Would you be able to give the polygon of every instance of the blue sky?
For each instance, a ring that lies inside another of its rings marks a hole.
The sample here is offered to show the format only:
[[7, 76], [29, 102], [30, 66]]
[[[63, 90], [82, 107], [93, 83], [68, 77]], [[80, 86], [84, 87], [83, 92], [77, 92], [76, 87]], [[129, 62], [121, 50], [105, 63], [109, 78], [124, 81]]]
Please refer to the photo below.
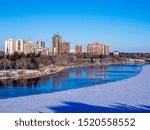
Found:
[[80, 44], [84, 46], [84, 50], [86, 50], [86, 45], [92, 42], [97, 41], [101, 43], [110, 45], [111, 52], [115, 50], [126, 52], [150, 52], [150, 0], [36, 0], [1, 0], [0, 3], [0, 50], [3, 50], [4, 46], [4, 41], [9, 38], [17, 39], [22, 38], [26, 40], [32, 40], [34, 43], [38, 40], [42, 40], [46, 41], [47, 46], [51, 46], [52, 42], [52, 38], [53, 34], [58, 32], [62, 36], [64, 41], [71, 41], [71, 47], [72, 49], [76, 43]]

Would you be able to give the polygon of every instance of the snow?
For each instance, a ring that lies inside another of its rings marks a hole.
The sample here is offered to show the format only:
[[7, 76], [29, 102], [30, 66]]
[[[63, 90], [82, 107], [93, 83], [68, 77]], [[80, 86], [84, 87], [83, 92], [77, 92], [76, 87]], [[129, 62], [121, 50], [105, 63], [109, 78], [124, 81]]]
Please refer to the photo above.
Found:
[[13, 112], [11, 113], [20, 112], [50, 112], [55, 112], [52, 108], [60, 106], [64, 106], [68, 105], [63, 102], [81, 103], [90, 105], [95, 106], [103, 106], [107, 107], [110, 106], [114, 106], [117, 104], [123, 104], [131, 106], [140, 106], [144, 105], [146, 106], [150, 106], [150, 82], [149, 78], [150, 72], [150, 65], [146, 65], [148, 66], [144, 66], [141, 72], [141, 73], [134, 77], [120, 81], [105, 84], [87, 87], [88, 88], [83, 88], [70, 90], [58, 92], [48, 94], [30, 95], [32, 96], [19, 97], [15, 98], [3, 99], [0, 100], [0, 112], [6, 113]]
[[15, 73], [15, 74], [19, 72], [23, 72], [22, 71], [26, 73], [30, 73], [39, 72], [38, 70], [30, 70], [24, 69], [21, 69], [17, 70], [1, 70], [0, 73]]

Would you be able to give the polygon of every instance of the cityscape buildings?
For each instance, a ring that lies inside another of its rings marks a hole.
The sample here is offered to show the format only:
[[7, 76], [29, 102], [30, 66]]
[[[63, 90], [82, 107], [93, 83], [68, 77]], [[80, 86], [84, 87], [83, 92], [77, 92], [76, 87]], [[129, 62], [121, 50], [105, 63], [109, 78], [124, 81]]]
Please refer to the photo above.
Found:
[[38, 49], [39, 48], [45, 48], [45, 42], [43, 41], [37, 41], [36, 45]]
[[62, 42], [62, 38], [63, 37], [59, 36], [58, 32], [55, 36], [55, 33], [54, 36], [52, 38], [53, 41], [51, 42], [53, 42], [54, 54], [63, 54], [70, 53], [70, 42]]
[[59, 50], [59, 54], [66, 54], [70, 53], [70, 42], [61, 42], [63, 43], [59, 43], [59, 48], [58, 46]]
[[31, 47], [32, 43], [31, 41], [23, 41], [23, 51], [22, 51], [25, 55], [31, 53], [31, 49], [32, 45]]
[[25, 41], [21, 39], [15, 40], [11, 39], [9, 39], [5, 41], [5, 54], [14, 54], [15, 52], [20, 53], [24, 52], [22, 53], [26, 54], [31, 53], [31, 48], [32, 42], [30, 41]]
[[37, 41], [37, 43], [32, 46], [32, 53], [39, 54], [39, 53], [41, 54], [45, 54], [48, 53], [44, 51], [46, 51], [45, 42], [43, 41]]
[[78, 54], [82, 54], [83, 53], [82, 46], [76, 45], [75, 48], [75, 53]]
[[114, 51], [113, 54], [114, 56], [118, 56], [120, 52], [118, 51]]
[[59, 44], [62, 43], [62, 37], [58, 35], [58, 32], [55, 36], [55, 33], [54, 36], [52, 38], [52, 42], [54, 50], [54, 54], [58, 54], [59, 52]]
[[[82, 46], [81, 45], [77, 45], [76, 44], [75, 49], [70, 50], [70, 42], [68, 42], [62, 41], [62, 38], [58, 33], [52, 37], [52, 47], [47, 47], [45, 46], [45, 42], [41, 40], [42, 41], [37, 41], [36, 44], [32, 44], [32, 41], [25, 40], [19, 39], [17, 40], [9, 39], [5, 41], [5, 54], [14, 54], [15, 52], [20, 53], [29, 54], [27, 53], [32, 53], [44, 55], [50, 55], [65, 54], [74, 53], [78, 54], [82, 54], [83, 52]], [[87, 53], [91, 54], [95, 54], [99, 55], [101, 54], [105, 55], [109, 55], [109, 46], [107, 45], [101, 44], [97, 42], [93, 42], [95, 43], [88, 44], [87, 47]]]
[[97, 42], [93, 42], [95, 43], [88, 44], [87, 49], [87, 53], [92, 54], [96, 54], [100, 55], [101, 54], [105, 55], [109, 55], [109, 46], [108, 45], [104, 45]]

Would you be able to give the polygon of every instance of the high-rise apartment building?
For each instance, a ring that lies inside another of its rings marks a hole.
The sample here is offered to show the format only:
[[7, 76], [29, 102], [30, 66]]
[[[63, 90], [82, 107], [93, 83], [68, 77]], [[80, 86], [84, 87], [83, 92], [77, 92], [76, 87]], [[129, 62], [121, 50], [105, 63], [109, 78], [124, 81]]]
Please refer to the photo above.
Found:
[[15, 41], [16, 43], [16, 52], [21, 53], [24, 51], [24, 41], [21, 39], [19, 39]]
[[36, 54], [37, 54], [41, 53], [44, 54], [46, 47], [45, 46], [45, 42], [43, 41], [37, 41], [37, 43], [36, 44], [32, 46], [32, 52]]
[[53, 37], [52, 36], [53, 48], [53, 54], [63, 54], [70, 53], [70, 42], [62, 42], [62, 37], [58, 35], [58, 32], [55, 36], [55, 33]]
[[82, 46], [76, 45], [75, 48], [75, 53], [78, 54], [82, 54], [83, 53], [82, 48]]
[[20, 53], [22, 53], [27, 54], [31, 52], [31, 46], [32, 42], [30, 41], [25, 41], [21, 39], [16, 40], [10, 39], [8, 40], [6, 40], [5, 43], [5, 54], [14, 54], [15, 52]]
[[12, 39], [8, 39], [10, 40], [6, 40], [5, 43], [5, 54], [13, 54], [16, 50], [16, 42]]
[[58, 54], [59, 52], [59, 44], [62, 43], [62, 37], [58, 35], [58, 32], [55, 36], [55, 33], [54, 36], [52, 38], [53, 48], [55, 48], [55, 54]]
[[23, 41], [23, 52], [24, 54], [28, 54], [31, 53], [32, 41]]
[[45, 48], [45, 42], [43, 41], [37, 41], [36, 46], [38, 48]]
[[98, 54], [98, 55], [102, 54], [105, 55], [109, 55], [109, 46], [108, 45], [104, 45], [97, 42], [90, 44], [88, 44], [87, 49], [87, 53]]
[[104, 50], [104, 54], [103, 52], [104, 55], [109, 55], [109, 46], [107, 45], [103, 45], [104, 47], [103, 46]]

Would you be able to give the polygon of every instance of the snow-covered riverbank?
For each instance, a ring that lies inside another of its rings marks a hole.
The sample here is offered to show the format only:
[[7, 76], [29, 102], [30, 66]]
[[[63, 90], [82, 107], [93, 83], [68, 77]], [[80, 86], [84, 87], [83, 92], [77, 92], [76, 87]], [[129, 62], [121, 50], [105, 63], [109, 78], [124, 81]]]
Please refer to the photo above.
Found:
[[41, 77], [54, 74], [66, 69], [78, 67], [88, 66], [89, 65], [89, 66], [93, 65], [97, 65], [96, 64], [75, 64], [75, 65], [59, 66], [55, 66], [53, 65], [47, 66], [43, 68], [32, 70], [25, 69], [11, 70], [0, 70], [0, 80], [9, 79], [14, 79], [12, 80], [21, 79], [29, 79], [34, 78]]
[[131, 78], [120, 81], [104, 84], [100, 85], [92, 86], [85, 88], [71, 90], [58, 92], [47, 94], [36, 95], [6, 99], [1, 99], [0, 102], [0, 112], [105, 112], [113, 110], [115, 111], [115, 110], [119, 112], [124, 109], [129, 110], [134, 110], [136, 111], [141, 109], [150, 111], [150, 82], [149, 78], [150, 72], [150, 65], [146, 66], [144, 66], [142, 72], [136, 76]]
[[66, 69], [73, 68], [81, 67], [86, 66], [101, 65], [117, 64], [131, 64], [127, 62], [122, 62], [124, 63], [120, 62], [120, 63], [118, 62], [116, 63], [106, 63], [96, 64], [98, 63], [92, 64], [91, 63], [85, 64], [87, 63], [81, 64], [70, 64], [63, 66], [58, 66], [52, 65], [48, 66], [38, 69], [26, 69], [10, 70], [0, 70], [0, 80], [11, 79], [15, 80], [20, 79], [29, 79], [34, 78], [41, 77], [54, 74]]
[[65, 67], [61, 66], [48, 66], [40, 69], [34, 70], [28, 70], [26, 69], [22, 70], [24, 69], [20, 70], [4, 70], [0, 71], [0, 80], [7, 79], [28, 79], [33, 78], [40, 77], [53, 74], [57, 73], [65, 69]]

